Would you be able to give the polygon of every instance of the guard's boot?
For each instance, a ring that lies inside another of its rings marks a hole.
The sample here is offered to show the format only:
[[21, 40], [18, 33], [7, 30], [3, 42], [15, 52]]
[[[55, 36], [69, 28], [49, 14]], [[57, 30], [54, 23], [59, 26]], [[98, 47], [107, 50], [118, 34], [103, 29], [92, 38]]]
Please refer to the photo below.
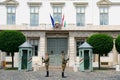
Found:
[[62, 78], [67, 78], [64, 76], [64, 72], [62, 72]]
[[45, 77], [49, 77], [49, 70], [48, 72], [47, 70], [46, 75]]

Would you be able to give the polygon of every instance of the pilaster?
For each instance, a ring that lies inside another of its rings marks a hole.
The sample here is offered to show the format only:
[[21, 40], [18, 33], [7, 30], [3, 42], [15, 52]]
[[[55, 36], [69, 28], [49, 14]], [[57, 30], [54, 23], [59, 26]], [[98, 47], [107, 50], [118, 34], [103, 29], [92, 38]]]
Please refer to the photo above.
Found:
[[119, 64], [118, 63], [118, 55], [115, 45], [115, 38], [113, 41], [114, 45], [113, 43], [113, 51], [112, 49], [113, 53], [113, 65]]
[[75, 44], [75, 40], [74, 36], [69, 35], [69, 66], [72, 67], [74, 66], [75, 58], [76, 58], [75, 55], [76, 57], [75, 48], [76, 50]]
[[46, 50], [45, 47], [45, 43], [46, 39], [45, 32], [42, 32], [40, 36], [39, 43], [38, 47], [39, 45], [39, 50], [38, 48], [39, 52], [38, 50], [39, 61], [41, 62], [39, 62], [42, 66], [42, 58], [45, 54]]

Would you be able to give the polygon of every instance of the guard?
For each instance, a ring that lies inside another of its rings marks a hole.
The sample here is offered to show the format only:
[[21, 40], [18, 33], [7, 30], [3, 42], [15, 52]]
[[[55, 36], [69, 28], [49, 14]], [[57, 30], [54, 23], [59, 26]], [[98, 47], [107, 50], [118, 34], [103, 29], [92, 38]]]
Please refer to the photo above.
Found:
[[49, 65], [49, 54], [47, 52], [45, 55], [45, 58], [42, 57], [42, 62], [45, 63], [46, 72], [46, 76], [44, 77], [49, 77], [49, 69], [48, 71]]
[[65, 55], [63, 50], [62, 52], [62, 78], [65, 78], [64, 73], [67, 61], [69, 60], [69, 58], [65, 59]]

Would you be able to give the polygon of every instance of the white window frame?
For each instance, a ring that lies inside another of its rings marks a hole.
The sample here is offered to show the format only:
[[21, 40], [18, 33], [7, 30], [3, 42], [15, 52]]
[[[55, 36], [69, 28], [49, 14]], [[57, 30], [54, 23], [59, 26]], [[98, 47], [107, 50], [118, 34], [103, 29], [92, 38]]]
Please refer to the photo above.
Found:
[[[7, 6], [7, 24], [10, 25], [15, 25], [16, 23], [16, 6]], [[13, 16], [14, 16], [14, 17], [13, 18]]]
[[100, 25], [108, 25], [109, 23], [109, 8], [107, 7], [101, 7], [99, 8], [100, 12]]
[[76, 25], [79, 26], [85, 26], [85, 6], [77, 6], [76, 9]]
[[[39, 6], [30, 6], [30, 26], [39, 26]], [[35, 17], [32, 17], [33, 16]]]

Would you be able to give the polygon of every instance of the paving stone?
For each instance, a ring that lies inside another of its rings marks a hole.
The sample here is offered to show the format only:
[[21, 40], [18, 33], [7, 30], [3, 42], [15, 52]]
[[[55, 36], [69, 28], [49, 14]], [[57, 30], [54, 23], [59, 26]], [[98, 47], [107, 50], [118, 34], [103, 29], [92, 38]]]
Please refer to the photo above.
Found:
[[61, 78], [61, 70], [50, 70], [50, 77], [45, 77], [46, 72], [44, 71], [46, 70], [32, 71], [27, 72], [23, 70], [22, 71], [12, 70], [4, 70], [0, 69], [0, 80], [120, 80], [120, 72], [116, 72], [115, 70], [113, 70], [99, 71], [101, 70], [97, 71], [89, 72], [74, 72], [70, 70], [66, 70], [65, 73], [66, 78]]

